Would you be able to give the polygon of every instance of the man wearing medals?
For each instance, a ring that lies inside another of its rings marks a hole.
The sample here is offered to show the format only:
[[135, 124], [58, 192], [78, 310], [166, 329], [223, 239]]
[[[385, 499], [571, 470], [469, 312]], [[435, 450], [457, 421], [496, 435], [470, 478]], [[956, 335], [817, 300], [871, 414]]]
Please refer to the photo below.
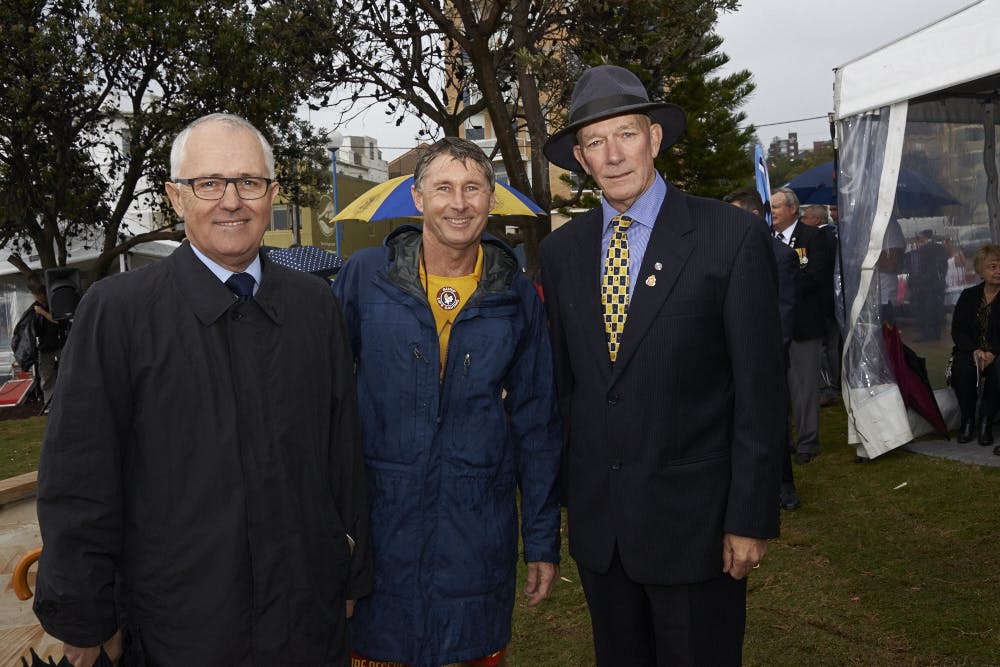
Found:
[[510, 640], [518, 543], [517, 490], [520, 494], [520, 529], [527, 566], [526, 602], [530, 607], [547, 598], [558, 575], [560, 512], [557, 484], [561, 439], [545, 310], [531, 281], [521, 271], [511, 248], [484, 233], [494, 198], [495, 174], [490, 160], [477, 145], [462, 139], [446, 138], [425, 149], [415, 168], [412, 196], [423, 217], [423, 227], [404, 226], [391, 233], [382, 247], [354, 252], [332, 286], [342, 305], [354, 355], [371, 505], [376, 584], [374, 594], [359, 601], [349, 628], [355, 667], [370, 665], [433, 667], [454, 663], [484, 667], [502, 664], [504, 649]]
[[823, 341], [829, 320], [833, 315], [833, 285], [834, 251], [824, 230], [798, 222], [799, 202], [794, 192], [786, 187], [772, 192], [772, 211], [774, 236], [796, 251], [799, 257], [799, 276], [793, 337], [789, 350], [789, 367], [788, 378], [792, 419], [796, 426], [795, 461], [800, 464], [810, 463], [819, 452], [820, 446], [818, 434], [820, 361]]

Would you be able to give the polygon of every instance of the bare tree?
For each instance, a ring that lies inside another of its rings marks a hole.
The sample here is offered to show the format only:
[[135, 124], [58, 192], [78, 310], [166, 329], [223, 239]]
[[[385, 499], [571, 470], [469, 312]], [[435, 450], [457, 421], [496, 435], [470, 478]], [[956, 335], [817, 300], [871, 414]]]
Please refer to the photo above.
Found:
[[[387, 102], [398, 124], [412, 115], [423, 121], [418, 139], [458, 134], [464, 123], [483, 112], [489, 115], [496, 146], [509, 182], [547, 210], [554, 204], [549, 185], [549, 167], [540, 150], [550, 132], [562, 127], [572, 88], [583, 68], [606, 61], [628, 67], [638, 72], [655, 98], [676, 97], [689, 114], [690, 139], [680, 142], [665, 170], [685, 186], [712, 192], [728, 181], [752, 132], [737, 127], [744, 118], [736, 110], [753, 87], [745, 71], [720, 80], [712, 73], [727, 60], [718, 50], [721, 40], [712, 31], [719, 12], [735, 10], [738, 0], [633, 0], [629, 2], [585, 0], [342, 0], [340, 7], [350, 36], [328, 70], [330, 81], [319, 104], [340, 109], [342, 121], [349, 120], [375, 102]], [[534, 265], [537, 242], [549, 225], [547, 217], [523, 227], [529, 266]], [[346, 95], [336, 84], [349, 81]], [[530, 149], [522, 146], [526, 134]]]

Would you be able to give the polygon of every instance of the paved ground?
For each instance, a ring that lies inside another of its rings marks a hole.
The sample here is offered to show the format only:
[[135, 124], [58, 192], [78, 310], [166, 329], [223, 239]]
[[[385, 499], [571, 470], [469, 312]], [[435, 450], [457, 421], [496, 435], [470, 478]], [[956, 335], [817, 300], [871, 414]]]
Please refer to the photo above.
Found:
[[[950, 441], [938, 440], [919, 441], [902, 446], [906, 450], [922, 454], [991, 467], [1000, 467], [1000, 455], [992, 454], [993, 446], [982, 447], [975, 441], [964, 444], [958, 444], [953, 437]], [[1000, 444], [998, 439], [996, 444]]]
[[[18, 601], [11, 584], [11, 577], [16, 564], [25, 553], [42, 544], [38, 528], [34, 499], [29, 499], [3, 506], [0, 510], [0, 665], [11, 666], [20, 664], [18, 658], [27, 653], [30, 646], [44, 657], [52, 656], [58, 659], [62, 656], [61, 643], [44, 633], [31, 610], [32, 600]], [[34, 587], [34, 567], [29, 574], [29, 583]]]

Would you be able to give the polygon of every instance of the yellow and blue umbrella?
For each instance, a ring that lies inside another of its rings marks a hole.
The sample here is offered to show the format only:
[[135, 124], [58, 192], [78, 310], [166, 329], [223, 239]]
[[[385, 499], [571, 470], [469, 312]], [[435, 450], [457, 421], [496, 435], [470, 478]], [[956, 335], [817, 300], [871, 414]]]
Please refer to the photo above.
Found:
[[[413, 175], [407, 175], [394, 178], [379, 184], [362, 194], [331, 219], [335, 221], [352, 220], [369, 222], [393, 218], [422, 217], [412, 200], [411, 189], [413, 182]], [[527, 197], [512, 187], [498, 180], [495, 187], [496, 206], [490, 211], [490, 215], [507, 216], [535, 216], [543, 213], [542, 209]]]

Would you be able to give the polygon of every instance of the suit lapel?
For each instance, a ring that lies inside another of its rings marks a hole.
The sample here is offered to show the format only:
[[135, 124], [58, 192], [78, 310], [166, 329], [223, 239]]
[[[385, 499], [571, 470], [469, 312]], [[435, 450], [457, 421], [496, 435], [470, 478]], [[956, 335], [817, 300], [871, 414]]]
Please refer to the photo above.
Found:
[[579, 225], [579, 233], [574, 236], [575, 242], [566, 275], [579, 277], [573, 284], [573, 309], [577, 314], [577, 320], [571, 325], [586, 338], [586, 346], [597, 351], [605, 363], [598, 364], [606, 375], [610, 372], [607, 342], [603, 319], [603, 306], [600, 293], [600, 279], [603, 261], [601, 248], [602, 224], [601, 208], [597, 207], [574, 222]]
[[612, 376], [617, 377], [628, 364], [652, 323], [673, 291], [678, 279], [694, 248], [693, 223], [689, 216], [684, 193], [668, 184], [668, 191], [651, 234], [633, 293]]

